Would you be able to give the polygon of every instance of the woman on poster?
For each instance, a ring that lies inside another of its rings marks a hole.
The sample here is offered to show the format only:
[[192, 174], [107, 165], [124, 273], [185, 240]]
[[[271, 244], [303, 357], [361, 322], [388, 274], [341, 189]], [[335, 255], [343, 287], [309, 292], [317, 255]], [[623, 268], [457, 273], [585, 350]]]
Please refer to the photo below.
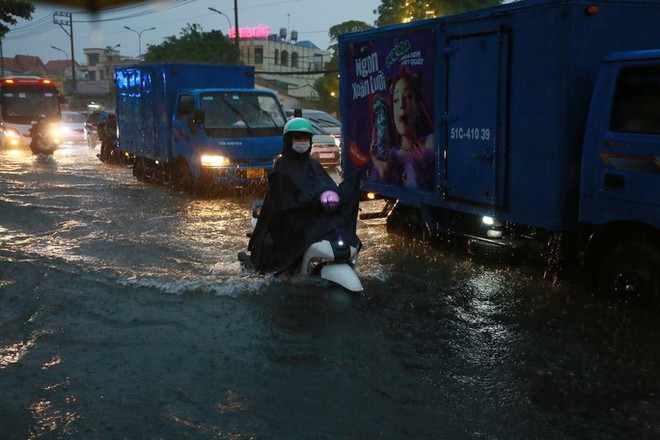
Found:
[[[371, 150], [372, 163], [375, 169], [371, 173], [370, 178], [413, 188], [432, 189], [434, 184], [435, 166], [434, 139], [431, 120], [421, 94], [422, 86], [422, 73], [414, 74], [404, 65], [397, 75], [389, 81], [390, 103], [390, 113], [391, 123], [386, 123], [383, 115], [386, 107], [379, 97], [375, 97], [373, 102], [374, 112], [374, 132]], [[390, 130], [382, 125], [393, 126], [395, 130]]]

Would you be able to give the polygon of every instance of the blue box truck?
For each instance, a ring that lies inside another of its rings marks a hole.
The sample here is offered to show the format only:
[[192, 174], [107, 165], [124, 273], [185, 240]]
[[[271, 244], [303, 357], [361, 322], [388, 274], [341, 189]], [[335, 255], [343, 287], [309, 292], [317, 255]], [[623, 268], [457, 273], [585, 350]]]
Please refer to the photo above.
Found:
[[660, 295], [660, 49], [660, 2], [647, 0], [631, 1], [527, 0], [455, 15], [341, 35], [339, 40], [340, 78], [344, 172], [359, 171], [363, 175], [362, 188], [388, 200], [388, 226], [418, 227], [432, 236], [466, 237], [471, 252], [484, 254], [575, 258], [582, 266], [587, 283], [600, 292], [616, 292], [625, 295]]
[[255, 89], [254, 68], [250, 66], [239, 66], [165, 63], [122, 67], [115, 70], [117, 112], [120, 154], [132, 157], [134, 175], [139, 179], [159, 181], [186, 190], [209, 188], [221, 186], [241, 186], [263, 183], [275, 157], [281, 152], [282, 142], [281, 137], [286, 118], [277, 96], [271, 92]]

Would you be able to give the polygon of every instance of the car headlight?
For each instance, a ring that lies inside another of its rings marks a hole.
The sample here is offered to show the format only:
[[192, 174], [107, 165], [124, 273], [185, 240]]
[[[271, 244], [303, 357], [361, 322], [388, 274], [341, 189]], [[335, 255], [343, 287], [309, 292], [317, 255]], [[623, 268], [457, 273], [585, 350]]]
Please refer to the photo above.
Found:
[[200, 159], [202, 167], [221, 167], [230, 165], [230, 161], [228, 157], [223, 156], [219, 155], [202, 155]]

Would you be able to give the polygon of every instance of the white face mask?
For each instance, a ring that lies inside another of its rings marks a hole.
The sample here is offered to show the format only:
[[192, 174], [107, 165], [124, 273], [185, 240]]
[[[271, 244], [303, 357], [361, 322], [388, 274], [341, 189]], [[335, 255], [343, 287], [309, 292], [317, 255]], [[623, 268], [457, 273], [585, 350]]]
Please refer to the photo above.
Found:
[[310, 148], [310, 144], [307, 140], [303, 142], [293, 142], [292, 145], [292, 149], [296, 152], [302, 154], [306, 152]]

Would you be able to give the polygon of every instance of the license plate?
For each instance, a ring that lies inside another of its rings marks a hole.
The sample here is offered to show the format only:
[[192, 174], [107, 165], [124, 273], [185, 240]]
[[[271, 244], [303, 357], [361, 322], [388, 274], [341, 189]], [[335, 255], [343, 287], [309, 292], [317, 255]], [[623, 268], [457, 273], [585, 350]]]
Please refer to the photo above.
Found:
[[261, 168], [248, 168], [246, 171], [246, 177], [251, 179], [255, 179], [262, 178], [265, 176], [265, 169]]
[[332, 159], [336, 156], [332, 153], [320, 153], [319, 156], [320, 159]]

